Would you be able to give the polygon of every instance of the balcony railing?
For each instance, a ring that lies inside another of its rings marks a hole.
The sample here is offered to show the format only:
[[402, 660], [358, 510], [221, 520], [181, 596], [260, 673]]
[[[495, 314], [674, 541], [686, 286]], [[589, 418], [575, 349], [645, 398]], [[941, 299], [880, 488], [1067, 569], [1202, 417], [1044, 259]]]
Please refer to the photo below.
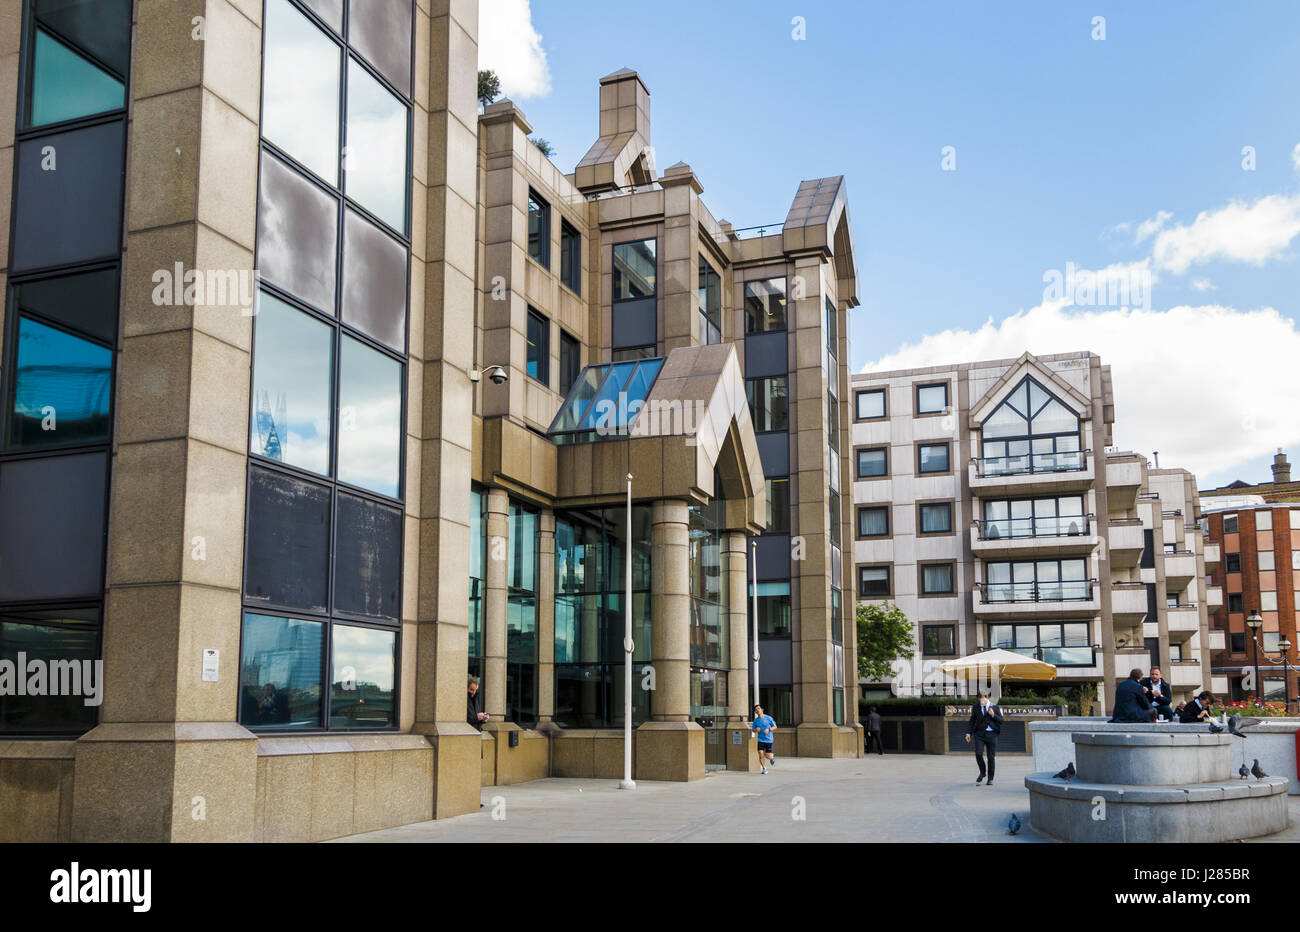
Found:
[[980, 540], [995, 540], [1006, 539], [1086, 536], [1089, 532], [1091, 516], [1075, 515], [1068, 516], [1034, 517], [976, 520]]
[[977, 458], [978, 469], [980, 477], [989, 477], [1082, 471], [1087, 468], [1087, 451], [1062, 452], [996, 457]]
[[1058, 646], [1016, 647], [996, 644], [993, 646], [1061, 667], [1093, 667], [1096, 661], [1094, 648], [1090, 645], [1078, 646]]
[[985, 583], [980, 586], [983, 604], [992, 604], [1040, 602], [1090, 601], [1092, 597], [1092, 580], [1080, 580], [1043, 583]]

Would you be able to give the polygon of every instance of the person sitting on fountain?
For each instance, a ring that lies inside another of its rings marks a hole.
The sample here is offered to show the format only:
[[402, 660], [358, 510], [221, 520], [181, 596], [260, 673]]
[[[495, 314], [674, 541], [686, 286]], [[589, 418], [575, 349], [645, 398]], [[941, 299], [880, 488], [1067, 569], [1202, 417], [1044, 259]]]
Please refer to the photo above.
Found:
[[1212, 694], [1208, 691], [1203, 691], [1189, 702], [1187, 702], [1179, 711], [1179, 722], [1186, 724], [1192, 724], [1207, 720], [1212, 716], [1209, 709], [1215, 700]]
[[1150, 723], [1154, 715], [1154, 711], [1146, 689], [1141, 685], [1142, 670], [1135, 668], [1130, 671], [1129, 678], [1118, 686], [1116, 690], [1114, 715], [1109, 721], [1119, 723]]
[[1158, 666], [1152, 666], [1149, 678], [1141, 680], [1141, 684], [1145, 690], [1156, 711], [1157, 720], [1173, 721], [1175, 713], [1171, 707], [1172, 695], [1170, 684], [1162, 679], [1161, 671]]

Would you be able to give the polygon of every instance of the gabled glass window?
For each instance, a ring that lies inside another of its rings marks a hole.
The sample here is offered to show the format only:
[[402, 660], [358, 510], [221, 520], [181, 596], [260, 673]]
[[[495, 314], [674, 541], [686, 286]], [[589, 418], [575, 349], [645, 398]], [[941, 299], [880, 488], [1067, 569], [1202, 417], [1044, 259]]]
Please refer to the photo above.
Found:
[[588, 442], [606, 438], [628, 436], [643, 407], [664, 362], [663, 357], [597, 365], [583, 369], [548, 430], [548, 434], [555, 443]]
[[1080, 420], [1072, 411], [1033, 378], [1027, 376], [981, 424], [982, 459], [980, 465], [981, 475], [999, 475], [1083, 469], [1086, 465], [1081, 450]]

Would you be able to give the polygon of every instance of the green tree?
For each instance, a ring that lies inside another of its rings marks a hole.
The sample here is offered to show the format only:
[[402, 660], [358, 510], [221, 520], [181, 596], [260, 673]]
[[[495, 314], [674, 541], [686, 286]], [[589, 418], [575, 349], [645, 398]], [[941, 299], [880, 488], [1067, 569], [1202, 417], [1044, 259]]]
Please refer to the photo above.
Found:
[[878, 682], [890, 680], [893, 675], [892, 662], [897, 659], [913, 659], [915, 643], [912, 624], [899, 607], [891, 602], [883, 604], [859, 604], [856, 609], [858, 662], [859, 677]]
[[493, 70], [478, 70], [477, 83], [477, 97], [481, 106], [485, 108], [500, 96], [501, 91], [499, 78]]
[[531, 142], [540, 150], [545, 157], [550, 158], [554, 155], [554, 149], [551, 143], [546, 139], [539, 137], [529, 137]]

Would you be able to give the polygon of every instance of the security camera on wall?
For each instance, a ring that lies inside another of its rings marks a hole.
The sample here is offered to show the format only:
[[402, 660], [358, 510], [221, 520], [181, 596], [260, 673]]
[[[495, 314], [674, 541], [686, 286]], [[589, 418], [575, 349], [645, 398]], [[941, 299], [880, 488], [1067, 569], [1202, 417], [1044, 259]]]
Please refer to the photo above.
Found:
[[[493, 366], [486, 370], [488, 376], [492, 383], [498, 385], [504, 384], [508, 381], [509, 375], [508, 370], [501, 366]], [[470, 381], [477, 382], [481, 381], [483, 370], [474, 369], [469, 372]]]

